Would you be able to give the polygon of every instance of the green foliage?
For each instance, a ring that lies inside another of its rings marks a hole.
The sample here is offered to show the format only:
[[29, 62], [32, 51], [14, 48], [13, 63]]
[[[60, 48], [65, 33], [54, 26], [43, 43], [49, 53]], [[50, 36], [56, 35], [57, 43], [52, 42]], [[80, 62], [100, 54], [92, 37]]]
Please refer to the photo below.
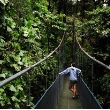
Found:
[[101, 88], [103, 92], [107, 91], [109, 93], [110, 92], [110, 88], [109, 81], [110, 81], [109, 77], [110, 77], [109, 73], [105, 74], [104, 75], [102, 78], [99, 78], [100, 83], [102, 84]]
[[[61, 36], [64, 30], [66, 30], [66, 25], [62, 22], [65, 15], [63, 14], [57, 15], [59, 14], [53, 14], [49, 12], [47, 7], [49, 3], [45, 0], [35, 1], [26, 0], [22, 1], [15, 0], [9, 1], [4, 0], [0, 0], [0, 5], [1, 11], [0, 18], [1, 22], [0, 27], [0, 58], [0, 72], [1, 70], [0, 77], [0, 81], [1, 81], [7, 78], [20, 71], [26, 67], [31, 65], [35, 63], [47, 55], [48, 55], [49, 50], [53, 50], [59, 43], [59, 39], [61, 39]], [[31, 88], [33, 91], [31, 96], [30, 97], [30, 108], [34, 107], [33, 106], [33, 102], [36, 103], [36, 98], [38, 101], [38, 99], [45, 90], [46, 89], [45, 84], [45, 82], [40, 82], [45, 79], [44, 78], [45, 74], [49, 74], [48, 75], [48, 80], [47, 85], [49, 86], [54, 79], [53, 75], [53, 67], [58, 63], [57, 58], [53, 58], [55, 59], [51, 59], [48, 63], [48, 69], [45, 65], [45, 63], [41, 66], [36, 67], [32, 70], [31, 71], [31, 75], [29, 80], [27, 76], [22, 76], [18, 78], [10, 83], [7, 84], [0, 89], [0, 107], [5, 109], [10, 108], [15, 109], [27, 108], [28, 95], [27, 93], [28, 87], [27, 82], [30, 80], [33, 85]], [[34, 91], [35, 87], [38, 88], [42, 88]], [[38, 92], [38, 97], [36, 97], [36, 91]], [[45, 71], [48, 71], [48, 73], [45, 73]]]
[[[11, 84], [7, 84], [7, 85], [2, 88], [4, 89], [0, 89], [1, 99], [0, 104], [1, 108], [5, 108], [9, 107], [10, 108], [22, 108], [24, 106], [25, 108], [25, 105], [27, 101], [26, 102], [26, 97], [24, 93], [24, 90], [21, 84], [20, 85], [21, 79], [16, 79], [18, 80], [14, 81], [13, 85], [11, 82]], [[12, 102], [13, 104], [14, 105], [11, 104]], [[23, 80], [22, 81], [23, 83]]]
[[[80, 43], [81, 43], [85, 51], [87, 52], [94, 57], [107, 65], [109, 65], [110, 57], [110, 24], [110, 7], [102, 7], [104, 8], [99, 8], [95, 9], [92, 11], [87, 11], [86, 14], [86, 19], [83, 19], [82, 21], [79, 19], [76, 20], [76, 28], [78, 36], [82, 39]], [[94, 69], [95, 67], [93, 74], [94, 72], [93, 76], [87, 74], [89, 73], [87, 72], [86, 71], [84, 76], [90, 88], [91, 88], [91, 83], [90, 79], [97, 85], [92, 85], [94, 86], [94, 90], [93, 90], [96, 95], [98, 99], [102, 105], [108, 103], [106, 100], [106, 103], [104, 97], [106, 98], [110, 98], [107, 95], [110, 91], [109, 92], [110, 86], [108, 82], [107, 84], [107, 78], [109, 82], [109, 76], [107, 71], [103, 67], [98, 65], [94, 63]], [[88, 64], [83, 62], [83, 68]], [[100, 87], [98, 91], [97, 88], [97, 87]], [[91, 78], [91, 77], [95, 77], [92, 79]]]
[[[83, 38], [88, 40], [91, 46], [92, 46], [95, 54], [96, 51], [97, 53], [99, 49], [100, 50], [99, 53], [99, 55], [97, 54], [99, 57], [101, 53], [102, 54], [105, 55], [103, 54], [108, 53], [109, 55], [109, 50], [110, 52], [109, 47], [110, 47], [109, 42], [110, 39], [109, 38], [110, 31], [109, 27], [110, 13], [110, 9], [109, 7], [106, 7], [102, 8], [96, 8], [98, 9], [91, 11], [93, 12], [87, 12], [88, 15], [86, 20], [85, 18], [84, 21], [82, 23], [79, 21], [77, 21], [77, 26], [76, 24], [78, 35], [83, 37]], [[105, 44], [103, 46], [103, 48], [101, 44]]]

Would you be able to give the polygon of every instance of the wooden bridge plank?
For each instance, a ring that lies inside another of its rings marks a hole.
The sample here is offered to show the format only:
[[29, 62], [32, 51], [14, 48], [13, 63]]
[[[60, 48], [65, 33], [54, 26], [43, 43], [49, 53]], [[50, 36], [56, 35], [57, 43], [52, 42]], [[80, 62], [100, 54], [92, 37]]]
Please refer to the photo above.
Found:
[[72, 99], [73, 94], [68, 88], [69, 82], [68, 77], [66, 77], [64, 82], [64, 86], [62, 90], [62, 91], [59, 102], [58, 107], [58, 109], [81, 109], [81, 104], [79, 98], [77, 99]]

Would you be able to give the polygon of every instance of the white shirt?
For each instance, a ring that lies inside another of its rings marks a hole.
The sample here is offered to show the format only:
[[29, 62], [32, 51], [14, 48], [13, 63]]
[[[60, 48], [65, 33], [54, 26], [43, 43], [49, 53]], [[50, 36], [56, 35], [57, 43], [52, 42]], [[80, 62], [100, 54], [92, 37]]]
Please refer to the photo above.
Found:
[[77, 75], [80, 74], [81, 74], [81, 70], [75, 67], [68, 67], [67, 69], [59, 73], [60, 74], [68, 74], [69, 72], [69, 80], [77, 80]]

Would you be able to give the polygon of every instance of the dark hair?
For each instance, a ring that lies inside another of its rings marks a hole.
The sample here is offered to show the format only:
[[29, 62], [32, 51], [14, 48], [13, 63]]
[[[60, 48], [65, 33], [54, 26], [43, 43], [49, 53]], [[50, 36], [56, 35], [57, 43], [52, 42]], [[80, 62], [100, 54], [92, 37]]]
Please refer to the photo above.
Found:
[[77, 65], [73, 62], [72, 65], [74, 67]]

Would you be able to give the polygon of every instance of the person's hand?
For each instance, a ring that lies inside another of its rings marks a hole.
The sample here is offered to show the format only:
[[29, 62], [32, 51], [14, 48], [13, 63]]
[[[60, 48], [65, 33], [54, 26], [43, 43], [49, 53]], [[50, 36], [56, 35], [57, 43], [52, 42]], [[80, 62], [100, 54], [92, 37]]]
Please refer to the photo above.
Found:
[[59, 75], [61, 74], [59, 73], [58, 73]]

